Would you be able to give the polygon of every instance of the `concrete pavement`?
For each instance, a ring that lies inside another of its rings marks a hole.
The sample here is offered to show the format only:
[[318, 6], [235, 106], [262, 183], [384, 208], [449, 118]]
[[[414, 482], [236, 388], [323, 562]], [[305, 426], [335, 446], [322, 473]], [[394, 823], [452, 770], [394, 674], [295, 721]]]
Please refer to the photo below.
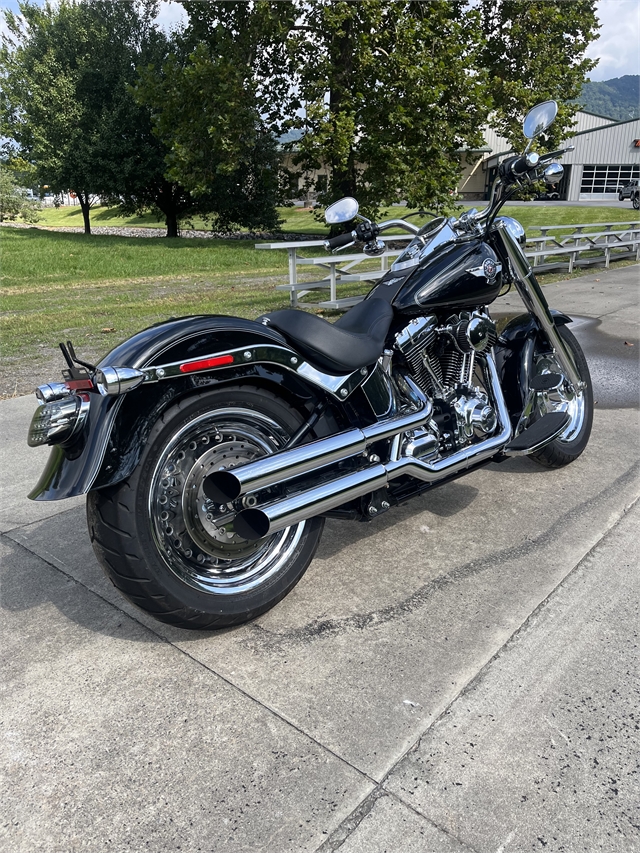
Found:
[[[581, 317], [575, 325], [592, 365], [598, 402], [591, 444], [576, 464], [551, 472], [524, 458], [486, 467], [394, 510], [370, 525], [330, 521], [316, 558], [302, 581], [279, 606], [250, 625], [212, 635], [187, 633], [155, 623], [126, 603], [102, 576], [87, 540], [82, 501], [34, 505], [24, 497], [41, 470], [46, 452], [27, 448], [24, 437], [35, 400], [26, 397], [2, 402], [2, 656], [3, 818], [0, 824], [0, 849], [15, 851], [136, 850], [173, 851], [421, 851], [640, 851], [638, 748], [638, 540], [640, 531], [638, 427], [638, 266], [596, 273], [546, 290], [553, 305]], [[508, 313], [520, 309], [511, 294], [499, 306]]]

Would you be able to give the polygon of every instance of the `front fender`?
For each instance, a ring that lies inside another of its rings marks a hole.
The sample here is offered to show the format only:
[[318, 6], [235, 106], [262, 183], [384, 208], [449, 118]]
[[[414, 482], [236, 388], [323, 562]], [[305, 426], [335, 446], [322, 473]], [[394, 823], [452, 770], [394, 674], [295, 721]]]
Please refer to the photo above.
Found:
[[[529, 371], [533, 346], [540, 331], [535, 319], [531, 314], [526, 313], [517, 316], [509, 321], [501, 333], [494, 349], [497, 370], [508, 410], [513, 422], [517, 422], [523, 410], [529, 385]], [[572, 317], [552, 308], [550, 312], [556, 326], [566, 325], [572, 322]]]
[[[170, 381], [151, 383], [120, 396], [102, 396], [92, 393], [86, 427], [70, 447], [55, 445], [38, 483], [28, 496], [35, 501], [58, 500], [86, 493], [92, 489], [114, 484], [128, 477], [136, 466], [150, 430], [162, 412], [180, 397], [219, 384], [254, 376], [265, 384], [285, 385], [287, 393], [304, 402], [312, 398], [313, 392], [297, 376], [277, 367], [257, 364], [240, 364], [214, 372], [178, 377]], [[230, 349], [268, 343], [290, 350], [284, 338], [275, 330], [256, 322], [233, 317], [213, 315], [201, 315], [170, 320], [145, 329], [117, 346], [100, 362], [99, 367], [114, 366], [142, 369], [173, 362], [188, 361]]]

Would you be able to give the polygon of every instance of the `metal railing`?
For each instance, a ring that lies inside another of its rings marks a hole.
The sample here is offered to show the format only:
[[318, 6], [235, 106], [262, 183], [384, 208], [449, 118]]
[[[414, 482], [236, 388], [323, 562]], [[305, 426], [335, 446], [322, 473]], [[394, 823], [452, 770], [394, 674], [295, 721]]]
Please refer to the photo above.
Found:
[[[338, 298], [338, 286], [343, 284], [368, 282], [372, 284], [389, 270], [391, 261], [401, 253], [402, 249], [389, 249], [382, 255], [373, 259], [363, 253], [344, 255], [325, 255], [314, 257], [299, 255], [300, 251], [323, 248], [324, 240], [318, 240], [265, 243], [256, 244], [256, 249], [285, 249], [288, 254], [289, 283], [277, 285], [275, 289], [289, 291], [291, 307], [303, 306], [343, 310], [361, 301], [364, 296], [350, 296]], [[592, 223], [579, 225], [533, 226], [531, 230], [540, 230], [541, 236], [527, 239], [525, 253], [537, 272], [566, 269], [570, 274], [575, 267], [603, 265], [608, 268], [611, 261], [632, 258], [640, 261], [640, 222], [620, 223]], [[321, 290], [328, 290], [328, 298], [318, 302], [299, 303], [299, 298]], [[310, 267], [324, 274], [321, 278], [300, 281], [299, 271], [301, 267]], [[414, 237], [409, 234], [381, 237], [387, 243], [406, 243]]]

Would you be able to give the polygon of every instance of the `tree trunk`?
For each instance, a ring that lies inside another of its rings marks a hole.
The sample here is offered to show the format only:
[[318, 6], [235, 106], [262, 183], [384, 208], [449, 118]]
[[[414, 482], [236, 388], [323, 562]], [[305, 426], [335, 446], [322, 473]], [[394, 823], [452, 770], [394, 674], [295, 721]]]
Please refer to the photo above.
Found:
[[77, 195], [82, 211], [84, 223], [84, 234], [91, 235], [90, 218], [90, 208], [89, 193], [77, 191]]
[[163, 178], [157, 192], [155, 199], [155, 203], [159, 210], [164, 214], [167, 231], [166, 238], [176, 238], [180, 236], [179, 232], [178, 211], [177, 197], [179, 194], [179, 190], [176, 186]]
[[165, 220], [167, 229], [166, 238], [175, 237], [179, 237], [178, 222], [176, 213], [175, 208], [173, 208], [165, 213]]

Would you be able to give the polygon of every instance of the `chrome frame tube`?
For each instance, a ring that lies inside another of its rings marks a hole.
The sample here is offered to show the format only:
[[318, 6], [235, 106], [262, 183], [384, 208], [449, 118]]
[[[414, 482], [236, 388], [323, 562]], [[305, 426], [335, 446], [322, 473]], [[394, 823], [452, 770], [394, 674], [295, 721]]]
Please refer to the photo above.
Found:
[[583, 384], [571, 352], [559, 334], [549, 309], [547, 301], [528, 261], [519, 244], [514, 239], [503, 223], [496, 222], [495, 231], [501, 240], [510, 260], [515, 273], [515, 284], [526, 308], [537, 320], [540, 328], [546, 335], [562, 368], [564, 373], [576, 390], [583, 389]]

